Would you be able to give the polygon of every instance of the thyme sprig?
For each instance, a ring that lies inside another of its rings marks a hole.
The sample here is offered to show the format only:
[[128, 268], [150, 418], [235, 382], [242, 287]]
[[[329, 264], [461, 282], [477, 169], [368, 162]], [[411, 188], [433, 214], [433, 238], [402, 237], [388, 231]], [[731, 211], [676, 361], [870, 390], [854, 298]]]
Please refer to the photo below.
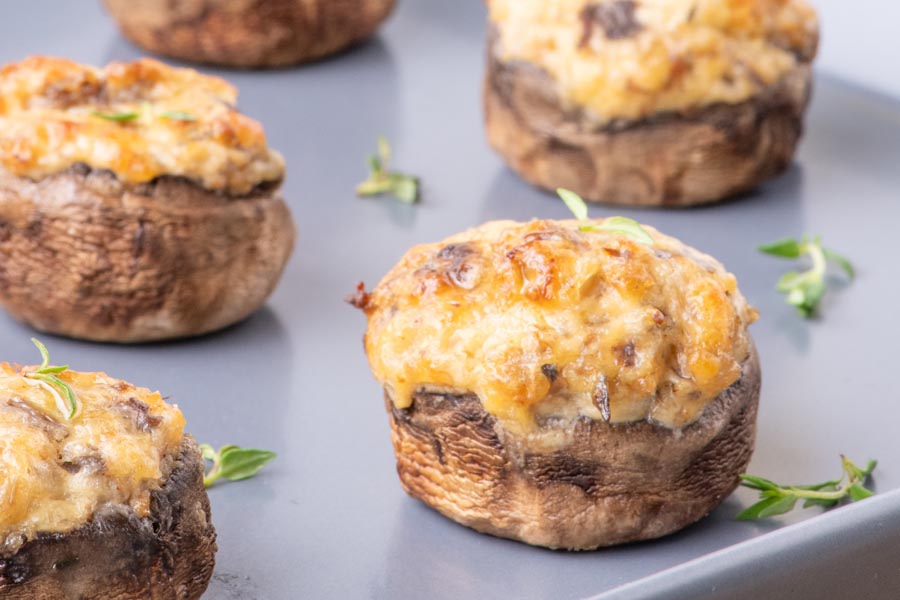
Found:
[[50, 366], [49, 361], [49, 353], [45, 345], [35, 338], [31, 338], [32, 343], [36, 346], [42, 357], [42, 363], [37, 369], [24, 373], [25, 377], [34, 381], [53, 396], [60, 411], [65, 415], [67, 419], [71, 419], [76, 414], [78, 406], [75, 394], [71, 386], [57, 375], [67, 370], [69, 366]]
[[842, 454], [841, 456], [843, 473], [840, 479], [827, 481], [818, 484], [797, 486], [784, 486], [760, 477], [744, 474], [740, 475], [742, 486], [760, 491], [761, 500], [740, 513], [736, 518], [742, 520], [751, 520], [772, 517], [792, 511], [799, 500], [804, 500], [802, 508], [817, 506], [828, 508], [836, 506], [848, 498], [852, 501], [859, 501], [875, 494], [864, 486], [878, 462], [871, 459], [863, 470]]
[[379, 136], [377, 142], [377, 153], [368, 157], [369, 177], [357, 186], [356, 193], [360, 196], [375, 196], [389, 193], [402, 202], [410, 204], [418, 202], [420, 195], [419, 191], [420, 181], [418, 177], [390, 170], [389, 165], [392, 155], [390, 146], [385, 136]]
[[804, 235], [800, 240], [788, 238], [759, 246], [759, 251], [772, 256], [789, 259], [797, 259], [805, 255], [809, 255], [813, 266], [808, 270], [800, 273], [793, 271], [784, 274], [776, 284], [776, 290], [786, 294], [786, 302], [796, 308], [799, 314], [805, 318], [812, 318], [826, 292], [826, 274], [828, 260], [836, 263], [851, 281], [855, 276], [855, 271], [851, 262], [840, 254], [821, 245], [821, 237]]
[[107, 120], [119, 122], [128, 122], [139, 118], [141, 113], [133, 111], [125, 112], [105, 112], [96, 110], [91, 113], [93, 116]]
[[237, 481], [249, 478], [253, 476], [268, 463], [276, 457], [275, 453], [271, 451], [239, 447], [235, 445], [225, 445], [217, 451], [211, 446], [207, 444], [201, 444], [200, 448], [204, 459], [212, 462], [210, 470], [205, 473], [203, 482], [205, 487], [210, 487], [218, 480], [223, 478], [229, 481]]
[[606, 232], [626, 237], [647, 245], [653, 245], [654, 241], [647, 231], [636, 221], [627, 217], [617, 216], [609, 217], [601, 224], [593, 223], [588, 217], [588, 208], [583, 199], [576, 193], [566, 189], [558, 188], [557, 193], [578, 221], [582, 222], [578, 230], [587, 231]]

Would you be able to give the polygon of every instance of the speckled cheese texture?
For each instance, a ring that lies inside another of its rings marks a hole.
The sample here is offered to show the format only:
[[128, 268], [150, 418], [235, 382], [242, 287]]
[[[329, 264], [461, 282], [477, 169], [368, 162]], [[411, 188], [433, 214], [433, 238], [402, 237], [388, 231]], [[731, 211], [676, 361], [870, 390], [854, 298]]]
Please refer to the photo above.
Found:
[[534, 64], [549, 75], [561, 100], [583, 109], [598, 122], [642, 119], [658, 113], [683, 112], [718, 103], [739, 103], [755, 96], [803, 63], [809, 63], [815, 56], [818, 40], [817, 13], [803, 0], [489, 0], [490, 19], [499, 38], [495, 50], [502, 61]]
[[61, 412], [52, 393], [24, 375], [34, 367], [20, 369], [5, 363], [0, 365], [0, 547], [17, 544], [41, 532], [68, 532], [85, 524], [105, 505], [129, 506], [139, 518], [149, 514], [151, 492], [160, 487], [183, 438], [184, 419], [177, 407], [167, 404], [159, 393], [134, 386], [101, 373], [62, 372], [58, 376], [72, 387], [77, 399], [78, 410], [70, 420]]
[[611, 423], [647, 420], [677, 429], [696, 420], [705, 406], [739, 378], [750, 351], [748, 327], [758, 316], [739, 292], [736, 280], [718, 261], [646, 226], [654, 241], [652, 245], [613, 233], [581, 230], [577, 221], [536, 220], [526, 223], [503, 221], [488, 223], [437, 243], [417, 246], [410, 250], [370, 293], [357, 299], [370, 320], [364, 342], [373, 373], [399, 408], [410, 406], [417, 389], [444, 389], [477, 394], [490, 414], [525, 432], [549, 418], [607, 418]]
[[[236, 110], [237, 92], [231, 85], [219, 78], [203, 75], [192, 69], [175, 68], [148, 58], [129, 63], [113, 62], [101, 70], [60, 58], [32, 57], [0, 69], [0, 165], [11, 173], [36, 180], [65, 170], [78, 162], [94, 168], [110, 170], [124, 182], [145, 183], [164, 175], [185, 177], [210, 190], [232, 195], [247, 194], [259, 185], [279, 181], [285, 176], [282, 156], [268, 148], [262, 125]], [[100, 115], [135, 115], [132, 119], [114, 120]]]

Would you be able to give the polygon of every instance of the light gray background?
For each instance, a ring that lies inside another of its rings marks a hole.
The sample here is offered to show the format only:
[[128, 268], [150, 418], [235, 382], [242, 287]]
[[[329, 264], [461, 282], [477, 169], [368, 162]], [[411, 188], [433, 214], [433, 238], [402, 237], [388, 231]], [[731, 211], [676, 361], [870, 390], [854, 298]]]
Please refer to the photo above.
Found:
[[[829, 581], [827, 576], [876, 554], [882, 561], [846, 571], [828, 589], [869, 584], [867, 597], [892, 598], [899, 580], [900, 531], [885, 524], [896, 523], [900, 495], [892, 494], [758, 538], [780, 527], [815, 516], [813, 510], [762, 523], [736, 523], [732, 517], [754, 497], [742, 490], [702, 523], [661, 541], [581, 554], [551, 552], [477, 534], [445, 519], [404, 495], [397, 481], [381, 394], [371, 377], [362, 350], [363, 317], [340, 301], [360, 279], [373, 286], [410, 245], [439, 239], [492, 218], [566, 217], [562, 203], [519, 182], [488, 149], [481, 129], [480, 86], [483, 57], [483, 3], [476, 1], [406, 0], [376, 40], [341, 57], [299, 69], [260, 73], [221, 72], [242, 89], [241, 108], [265, 124], [272, 146], [286, 154], [289, 172], [284, 191], [301, 231], [295, 255], [268, 307], [241, 325], [209, 337], [172, 344], [120, 347], [44, 337], [55, 359], [81, 370], [101, 370], [168, 394], [186, 413], [189, 430], [203, 441], [265, 447], [278, 451], [279, 459], [256, 479], [210, 490], [221, 549], [210, 598], [579, 598], [605, 591], [720, 550], [724, 551], [619, 592], [619, 597], [673, 597], [670, 586], [714, 597], [753, 597], [762, 571], [782, 572], [782, 581]], [[840, 451], [859, 460], [880, 457], [876, 488], [882, 493], [900, 487], [895, 388], [897, 313], [896, 221], [899, 215], [900, 103], [822, 74], [797, 164], [783, 177], [744, 199], [709, 208], [676, 212], [592, 208], [592, 215], [623, 214], [641, 219], [720, 258], [739, 278], [742, 290], [764, 315], [753, 329], [762, 356], [764, 381], [757, 451], [750, 471], [776, 479], [802, 482], [835, 476]], [[138, 57], [94, 2], [4, 1], [0, 24], [0, 63], [35, 53], [56, 54], [95, 64]], [[847, 253], [860, 267], [858, 282], [828, 294], [822, 321], [800, 321], [772, 286], [789, 265], [754, 253], [758, 243], [806, 231], [823, 233], [828, 244]], [[825, 1], [823, 71], [881, 76], [864, 57], [887, 52], [869, 28], [887, 31], [887, 4], [850, 23], [846, 18], [866, 4]], [[356, 199], [352, 192], [379, 132], [393, 141], [397, 166], [423, 177], [425, 203], [412, 208], [384, 199]], [[0, 315], [1, 359], [25, 363], [36, 360], [27, 329]], [[804, 566], [803, 556], [833, 557]], [[840, 540], [856, 530], [855, 545]], [[898, 82], [881, 80], [887, 90]]]

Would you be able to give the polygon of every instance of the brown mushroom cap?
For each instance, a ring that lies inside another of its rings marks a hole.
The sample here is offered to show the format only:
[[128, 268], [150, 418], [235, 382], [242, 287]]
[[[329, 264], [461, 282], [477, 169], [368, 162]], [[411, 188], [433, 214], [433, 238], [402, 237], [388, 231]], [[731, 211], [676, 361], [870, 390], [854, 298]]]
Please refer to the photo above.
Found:
[[659, 537], [678, 530], [707, 515], [733, 491], [752, 454], [760, 383], [759, 361], [754, 349], [743, 366], [742, 376], [708, 405], [697, 421], [679, 430], [644, 422], [613, 424], [581, 417], [571, 421], [551, 419], [541, 424], [538, 435], [518, 435], [485, 411], [479, 397], [422, 390], [409, 408], [396, 409], [390, 397], [386, 397], [399, 476], [405, 491], [455, 521], [482, 532], [549, 548], [582, 550]]
[[126, 507], [110, 506], [83, 527], [66, 534], [44, 534], [27, 541], [11, 555], [0, 554], [0, 597], [9, 600], [56, 600], [60, 598], [79, 598], [87, 600], [123, 600], [149, 598], [177, 598], [187, 600], [199, 598], [205, 590], [213, 571], [216, 548], [216, 534], [210, 519], [209, 500], [203, 485], [203, 463], [198, 445], [191, 436], [185, 436], [173, 471], [161, 489], [152, 494], [150, 517], [138, 518]]
[[237, 0], [144, 0], [136, 3], [129, 0], [104, 0], [105, 5], [125, 36], [138, 46], [152, 52], [186, 61], [242, 68], [275, 67], [315, 60], [342, 50], [369, 37], [391, 12], [395, 0]]
[[77, 165], [67, 171], [36, 181], [0, 170], [0, 303], [15, 317], [41, 331], [97, 341], [137, 342], [197, 335], [216, 330], [242, 320], [260, 307], [274, 288], [293, 248], [295, 229], [291, 216], [275, 185], [259, 189], [245, 196], [232, 197], [209, 191], [186, 179], [164, 176], [148, 184], [124, 184], [111, 173]]
[[653, 206], [686, 206], [716, 201], [746, 191], [783, 171], [791, 162], [802, 131], [802, 119], [810, 94], [812, 73], [808, 63], [801, 63], [778, 81], [750, 99], [737, 104], [717, 104], [682, 113], [661, 113], [639, 121], [621, 121], [598, 125], [580, 111], [566, 107], [557, 96], [553, 82], [545, 72], [530, 64], [499, 61], [495, 50], [490, 52], [484, 88], [485, 121], [489, 143], [525, 181], [549, 190], [561, 187], [573, 190], [587, 200], [617, 204]]

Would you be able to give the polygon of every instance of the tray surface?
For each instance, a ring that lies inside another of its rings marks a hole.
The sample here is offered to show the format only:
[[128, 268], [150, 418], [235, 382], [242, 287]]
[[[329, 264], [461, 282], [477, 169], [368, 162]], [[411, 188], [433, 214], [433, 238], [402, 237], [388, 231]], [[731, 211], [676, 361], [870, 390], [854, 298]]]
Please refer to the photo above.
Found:
[[[341, 301], [360, 279], [372, 286], [412, 244], [437, 240], [490, 219], [566, 218], [563, 203], [520, 182], [488, 148], [483, 135], [480, 99], [484, 33], [482, 4], [417, 0], [402, 3], [378, 39], [340, 57], [298, 69], [257, 73], [217, 71], [241, 88], [241, 109], [266, 125], [271, 145], [284, 153], [289, 167], [284, 192], [299, 226], [299, 245], [269, 306], [245, 322], [217, 335], [177, 343], [122, 347], [43, 337], [55, 357], [80, 370], [100, 370], [164, 392], [186, 412], [189, 430], [204, 442], [265, 447], [279, 452], [279, 459], [252, 481], [216, 487], [210, 492], [220, 548], [209, 598], [418, 598], [428, 589], [428, 598], [583, 598], [632, 583], [630, 597], [637, 597], [644, 577], [818, 515], [816, 509], [761, 523], [737, 523], [732, 518], [754, 495], [740, 490], [705, 521], [663, 540], [589, 553], [551, 552], [481, 535], [459, 526], [404, 495], [397, 480], [381, 393], [371, 376], [361, 346], [364, 318]], [[676, 212], [592, 207], [592, 216], [622, 214], [642, 220], [719, 258], [739, 279], [742, 291], [763, 315], [752, 330], [762, 358], [763, 384], [757, 450], [749, 471], [775, 479], [800, 483], [833, 477], [841, 451], [859, 461], [880, 458], [875, 487], [880, 494], [900, 487], [900, 436], [893, 434], [897, 397], [889, 375], [896, 361], [896, 312], [888, 303], [899, 296], [895, 224], [900, 218], [900, 104], [820, 74], [798, 160], [785, 175], [745, 198], [712, 207]], [[9, 4], [0, 25], [0, 63], [37, 53], [62, 55], [95, 64], [138, 57], [95, 3], [42, 0]], [[850, 286], [834, 285], [825, 302], [821, 321], [800, 320], [772, 286], [790, 264], [757, 254], [755, 245], [802, 232], [822, 233], [826, 244], [846, 253], [859, 268], [858, 280]], [[424, 203], [410, 207], [385, 199], [356, 199], [352, 189], [365, 175], [364, 160], [381, 132], [393, 142], [396, 167], [423, 177]], [[823, 518], [822, 531], [834, 536], [899, 505], [900, 494], [888, 494], [868, 507], [863, 504]], [[3, 360], [26, 362], [35, 359], [29, 331], [4, 315], [0, 319]], [[778, 531], [788, 561], [829, 544], [807, 524]], [[729, 549], [729, 564], [750, 573], [758, 544]], [[699, 570], [684, 568], [672, 584], [690, 579]], [[666, 589], [659, 577], [645, 588]]]

